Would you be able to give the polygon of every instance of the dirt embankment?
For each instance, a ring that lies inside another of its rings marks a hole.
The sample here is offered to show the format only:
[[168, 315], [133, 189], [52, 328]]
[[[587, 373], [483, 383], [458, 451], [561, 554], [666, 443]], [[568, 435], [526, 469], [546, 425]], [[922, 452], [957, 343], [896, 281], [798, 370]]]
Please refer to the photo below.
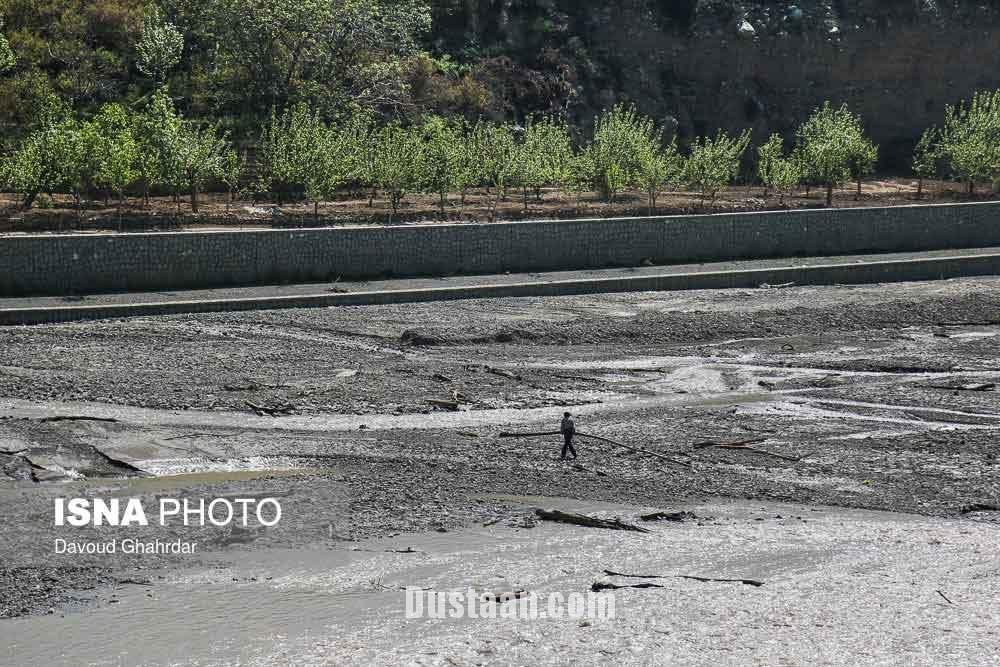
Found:
[[[95, 200], [76, 211], [69, 196], [57, 195], [52, 201], [43, 198], [43, 205], [24, 212], [13, 195], [0, 195], [0, 232], [119, 231], [139, 231], [214, 228], [278, 228], [308, 226], [374, 225], [455, 222], [489, 222], [491, 196], [484, 191], [470, 191], [462, 203], [457, 195], [451, 197], [442, 216], [436, 196], [410, 194], [395, 214], [385, 200], [377, 198], [370, 207], [367, 195], [346, 195], [338, 201], [321, 203], [317, 217], [312, 204], [304, 202], [232, 201], [225, 195], [203, 195], [199, 213], [193, 213], [187, 201], [176, 203], [167, 197], [151, 199], [148, 206], [137, 199], [129, 199], [122, 209]], [[625, 192], [612, 203], [602, 201], [595, 192], [572, 197], [556, 189], [546, 189], [536, 198], [532, 193], [525, 202], [520, 192], [511, 191], [497, 209], [496, 220], [569, 219], [765, 211], [825, 207], [824, 191], [804, 188], [783, 197], [765, 193], [760, 187], [735, 186], [722, 190], [715, 202], [704, 202], [698, 194], [689, 192], [665, 192], [651, 210], [643, 193]], [[925, 182], [920, 198], [916, 180], [904, 178], [866, 180], [859, 197], [852, 184], [835, 192], [834, 207], [885, 206], [994, 200], [997, 196], [986, 188], [973, 197], [967, 194], [962, 185], [946, 182]]]

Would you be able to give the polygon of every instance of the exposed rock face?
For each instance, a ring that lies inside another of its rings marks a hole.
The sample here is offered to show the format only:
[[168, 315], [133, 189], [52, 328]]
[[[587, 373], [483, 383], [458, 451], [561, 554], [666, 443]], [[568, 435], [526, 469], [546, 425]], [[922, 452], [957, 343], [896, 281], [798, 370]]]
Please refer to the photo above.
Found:
[[483, 64], [501, 55], [519, 66], [505, 71], [517, 79], [510, 85], [490, 85], [504, 111], [568, 111], [572, 119], [585, 124], [600, 108], [617, 100], [632, 100], [654, 118], [676, 118], [681, 139], [722, 128], [752, 127], [758, 141], [771, 131], [791, 135], [798, 123], [821, 101], [847, 102], [864, 117], [870, 133], [881, 146], [885, 167], [904, 166], [923, 128], [940, 121], [944, 106], [969, 97], [975, 89], [1000, 86], [1000, 5], [964, 1], [942, 4], [933, 0], [840, 0], [836, 2], [735, 2], [723, 0], [623, 0], [613, 3], [584, 0], [465, 1], [436, 3], [438, 44]]

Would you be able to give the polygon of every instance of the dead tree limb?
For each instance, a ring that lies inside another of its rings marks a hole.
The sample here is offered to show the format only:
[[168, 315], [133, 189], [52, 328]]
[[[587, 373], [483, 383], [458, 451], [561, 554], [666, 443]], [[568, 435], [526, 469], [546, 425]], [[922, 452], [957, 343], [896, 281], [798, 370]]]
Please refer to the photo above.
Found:
[[591, 587], [591, 592], [600, 592], [606, 590], [616, 590], [630, 588], [640, 589], [651, 588], [664, 588], [664, 586], [647, 582], [629, 585], [618, 585], [607, 582], [594, 582]]
[[610, 570], [604, 570], [604, 573], [609, 576], [616, 576], [630, 578], [657, 579], [680, 578], [704, 582], [737, 583], [758, 587], [763, 586], [764, 582], [758, 580], [738, 578], [717, 578], [675, 574], [676, 575], [645, 575], [621, 573]]
[[617, 519], [612, 520], [593, 517], [585, 515], [565, 512], [558, 510], [546, 510], [540, 508], [536, 510], [536, 515], [543, 520], [578, 525], [586, 527], [649, 533], [648, 529], [625, 523]]
[[768, 438], [753, 438], [744, 440], [729, 442], [707, 441], [699, 442], [692, 445], [693, 449], [702, 449], [712, 447], [729, 447], [744, 446], [758, 443], [766, 441]]
[[119, 420], [112, 418], [97, 417], [77, 415], [67, 415], [63, 416], [55, 416], [39, 418], [38, 421], [42, 423], [48, 423], [70, 421], [89, 421], [109, 423], [118, 423]]

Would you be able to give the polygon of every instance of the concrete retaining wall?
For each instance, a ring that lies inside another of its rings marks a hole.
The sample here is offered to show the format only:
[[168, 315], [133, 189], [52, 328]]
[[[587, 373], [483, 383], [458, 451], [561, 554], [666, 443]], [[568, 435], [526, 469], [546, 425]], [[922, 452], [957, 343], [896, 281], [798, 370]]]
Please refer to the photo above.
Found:
[[598, 220], [287, 230], [31, 236], [0, 237], [0, 296], [80, 294], [89, 292], [172, 289], [344, 279], [561, 270], [637, 265], [647, 259], [659, 264], [763, 258], [929, 250], [1000, 245], [1000, 201], [987, 203]]
[[0, 326], [42, 324], [86, 320], [194, 313], [296, 308], [375, 305], [469, 299], [540, 296], [561, 296], [586, 294], [703, 289], [754, 288], [764, 283], [777, 284], [792, 282], [797, 285], [864, 284], [1000, 275], [1000, 253], [939, 258], [921, 258], [853, 263], [708, 272], [680, 273], [644, 276], [414, 289], [374, 292], [343, 293], [190, 301], [56, 306], [0, 309]]

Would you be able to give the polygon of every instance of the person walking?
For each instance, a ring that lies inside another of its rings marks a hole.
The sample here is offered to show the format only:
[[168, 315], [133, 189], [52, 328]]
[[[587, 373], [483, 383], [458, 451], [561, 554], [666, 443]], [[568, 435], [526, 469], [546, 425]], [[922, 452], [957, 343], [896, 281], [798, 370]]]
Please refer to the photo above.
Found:
[[561, 455], [561, 460], [566, 460], [568, 452], [572, 454], [572, 458], [576, 459], [577, 455], [573, 446], [573, 440], [575, 433], [575, 424], [570, 412], [565, 412], [561, 422], [560, 430], [564, 438], [564, 443]]

